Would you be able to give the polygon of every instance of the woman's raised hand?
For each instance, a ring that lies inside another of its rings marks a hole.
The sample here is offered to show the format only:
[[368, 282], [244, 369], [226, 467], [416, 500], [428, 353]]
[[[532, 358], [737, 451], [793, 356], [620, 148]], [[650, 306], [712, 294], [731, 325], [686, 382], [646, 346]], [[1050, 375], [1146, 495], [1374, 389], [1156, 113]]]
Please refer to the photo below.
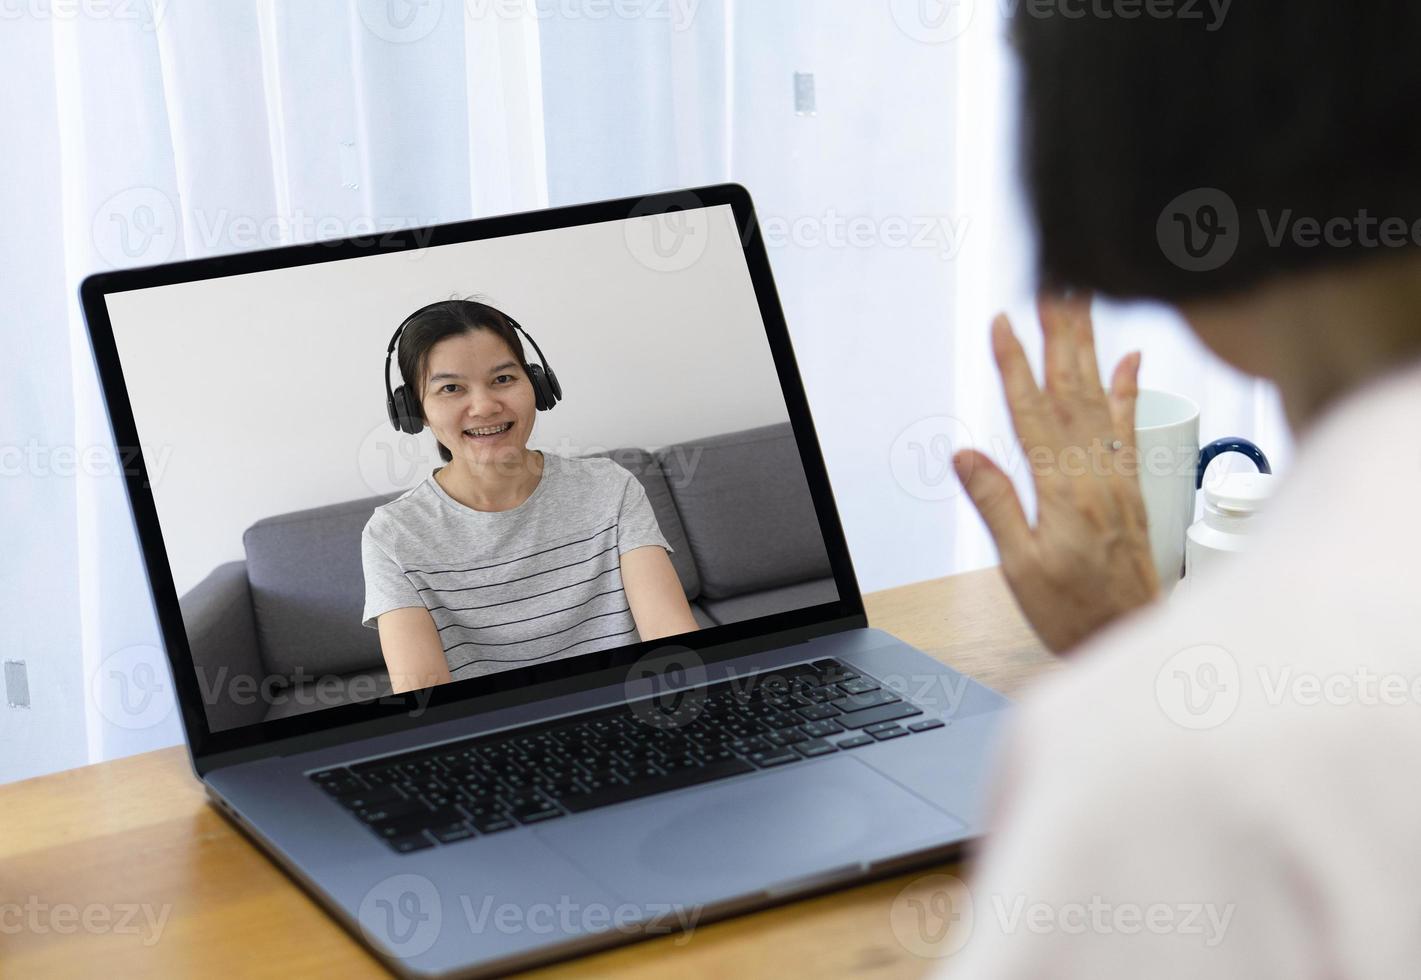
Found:
[[1144, 505], [1139, 486], [1134, 420], [1140, 355], [1127, 354], [1114, 369], [1109, 394], [1103, 390], [1097, 365], [1088, 295], [1069, 298], [1041, 298], [1038, 307], [1044, 338], [1045, 384], [1039, 388], [1007, 318], [1000, 314], [992, 324], [992, 346], [1016, 433], [1031, 469], [1037, 497], [1037, 524], [1031, 527], [1010, 479], [991, 459], [974, 449], [954, 455], [956, 472], [998, 546], [1005, 576], [1027, 618], [1048, 648], [1063, 653], [1112, 620], [1155, 599], [1160, 587], [1151, 556]]

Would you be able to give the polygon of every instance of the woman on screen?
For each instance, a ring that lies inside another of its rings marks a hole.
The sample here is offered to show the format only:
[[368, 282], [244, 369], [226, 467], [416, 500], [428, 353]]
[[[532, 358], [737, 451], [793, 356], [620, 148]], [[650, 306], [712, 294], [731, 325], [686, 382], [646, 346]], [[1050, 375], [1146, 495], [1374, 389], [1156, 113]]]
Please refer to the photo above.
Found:
[[[386, 381], [390, 419], [399, 431], [415, 434], [427, 426], [433, 433], [443, 462], [421, 484], [375, 510], [361, 537], [366, 592], [363, 624], [377, 630], [395, 693], [692, 631], [698, 628], [669, 557], [670, 551], [642, 485], [628, 470], [606, 458], [573, 459], [527, 448], [538, 411], [551, 409], [561, 397], [560, 384], [533, 338], [506, 314], [482, 302], [449, 299], [417, 310], [397, 329], [388, 353], [398, 344], [398, 366], [403, 385], [390, 391], [387, 354]], [[528, 363], [519, 333], [532, 342], [542, 364]]]

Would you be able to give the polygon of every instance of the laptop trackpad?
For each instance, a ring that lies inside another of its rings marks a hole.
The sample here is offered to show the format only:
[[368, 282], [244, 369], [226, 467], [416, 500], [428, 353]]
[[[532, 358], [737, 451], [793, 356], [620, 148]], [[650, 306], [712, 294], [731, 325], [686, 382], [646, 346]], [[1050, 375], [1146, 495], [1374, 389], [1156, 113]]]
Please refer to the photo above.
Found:
[[967, 828], [960, 821], [853, 758], [843, 755], [807, 762], [582, 814], [539, 827], [535, 831], [551, 846], [631, 903], [708, 903], [835, 871], [849, 871], [877, 860], [948, 842]]

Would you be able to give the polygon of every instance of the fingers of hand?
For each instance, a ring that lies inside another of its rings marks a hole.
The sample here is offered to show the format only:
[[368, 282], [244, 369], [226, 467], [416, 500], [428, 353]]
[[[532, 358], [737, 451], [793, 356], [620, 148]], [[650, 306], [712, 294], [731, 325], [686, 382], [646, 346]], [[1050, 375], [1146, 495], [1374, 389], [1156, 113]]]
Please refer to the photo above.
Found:
[[1070, 302], [1060, 297], [1042, 294], [1038, 299], [1037, 307], [1043, 334], [1045, 377], [1045, 389], [1054, 396], [1073, 396], [1080, 388], [1082, 383], [1076, 348], [1074, 317]]
[[1122, 478], [1116, 481], [1122, 509], [1135, 528], [1142, 530], [1147, 527], [1147, 518], [1139, 483], [1141, 461], [1135, 437], [1136, 411], [1138, 396], [1138, 378], [1141, 356], [1139, 352], [1133, 352], [1122, 359], [1115, 369], [1109, 398], [1113, 425], [1122, 449], [1118, 454], [1117, 475]]
[[1084, 393], [1093, 398], [1104, 393], [1098, 365], [1098, 357], [1095, 345], [1091, 315], [1091, 297], [1089, 293], [1077, 293], [1064, 302], [1064, 309], [1070, 326], [1077, 363], [1078, 373]]
[[1004, 314], [994, 318], [992, 329], [992, 346], [1015, 431], [1024, 448], [1028, 449], [1037, 445], [1054, 445], [1053, 424], [1044, 397], [1033, 376], [1024, 351]]
[[1031, 531], [1019, 498], [1009, 478], [991, 459], [976, 450], [964, 450], [955, 455], [953, 461], [959, 479], [995, 541], [1004, 563], [1014, 565], [1018, 564], [1028, 551], [1032, 540]]
[[1142, 355], [1137, 351], [1126, 355], [1117, 365], [1113, 372], [1109, 400], [1110, 413], [1116, 438], [1126, 447], [1135, 447], [1136, 408], [1138, 396], [1138, 376]]

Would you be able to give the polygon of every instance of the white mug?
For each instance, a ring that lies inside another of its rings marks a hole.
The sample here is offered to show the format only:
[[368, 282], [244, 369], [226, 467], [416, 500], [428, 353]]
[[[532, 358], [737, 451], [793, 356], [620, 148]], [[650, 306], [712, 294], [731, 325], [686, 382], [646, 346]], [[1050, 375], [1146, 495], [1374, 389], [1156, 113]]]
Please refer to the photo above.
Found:
[[1221, 453], [1238, 452], [1250, 457], [1262, 473], [1272, 472], [1263, 451], [1247, 440], [1235, 436], [1216, 440], [1201, 449], [1199, 441], [1199, 406], [1185, 396], [1162, 391], [1141, 389], [1136, 403], [1136, 440], [1140, 486], [1147, 515], [1151, 552], [1162, 588], [1168, 592], [1183, 576], [1186, 534], [1195, 517], [1195, 495], [1208, 464]]

